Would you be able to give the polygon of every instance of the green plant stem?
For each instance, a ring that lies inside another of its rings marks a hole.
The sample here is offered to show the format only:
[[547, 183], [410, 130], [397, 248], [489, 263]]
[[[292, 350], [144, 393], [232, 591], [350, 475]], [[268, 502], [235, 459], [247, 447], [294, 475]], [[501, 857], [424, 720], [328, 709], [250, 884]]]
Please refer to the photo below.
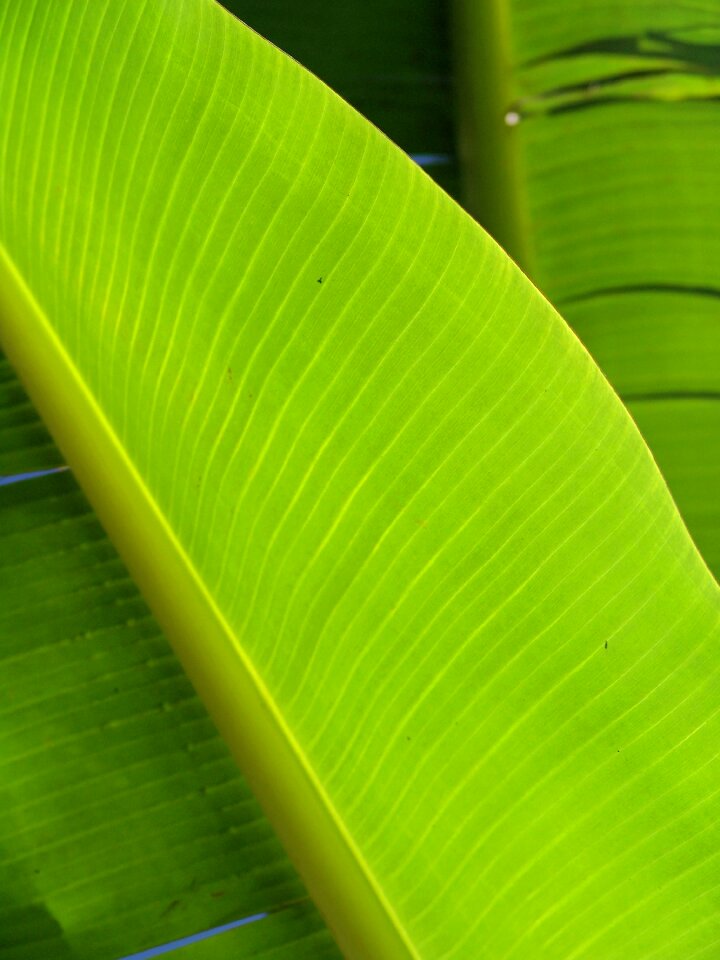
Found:
[[530, 273], [531, 257], [525, 205], [522, 201], [517, 122], [520, 118], [511, 111], [511, 60], [507, 14], [503, 0], [455, 0], [453, 34], [456, 69], [456, 89], [458, 137], [458, 149], [461, 165], [463, 202], [469, 211], [526, 273]]

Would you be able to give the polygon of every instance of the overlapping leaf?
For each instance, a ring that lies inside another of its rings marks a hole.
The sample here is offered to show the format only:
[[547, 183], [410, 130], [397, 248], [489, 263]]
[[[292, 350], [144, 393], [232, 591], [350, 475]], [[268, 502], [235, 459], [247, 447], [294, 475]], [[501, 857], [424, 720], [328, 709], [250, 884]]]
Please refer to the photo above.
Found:
[[[714, 574], [720, 572], [720, 466], [714, 453], [720, 444], [715, 406], [720, 398], [720, 243], [716, 226], [720, 212], [720, 168], [715, 160], [720, 150], [720, 6], [713, 0], [701, 3], [591, 2], [560, 3], [550, 0], [530, 4], [508, 0], [479, 5], [460, 1], [460, 45], [464, 54], [464, 113], [474, 151], [468, 173], [476, 215], [499, 235], [581, 338], [637, 418], [694, 537]], [[499, 182], [488, 174], [485, 158], [501, 155], [512, 175]], [[482, 68], [489, 56], [495, 64], [496, 85], [489, 87]]]
[[318, 0], [304, 0], [301, 8], [292, 0], [268, 3], [263, 0], [226, 0], [224, 6], [323, 80], [408, 153], [418, 157], [433, 178], [454, 197], [458, 194], [458, 168], [455, 150], [453, 88], [453, 68], [450, 53], [450, 28], [448, 7], [433, 0], [393, 0], [392, 4], [382, 0], [338, 0], [331, 4]]
[[[289, 912], [273, 913], [260, 931], [243, 928], [233, 935], [244, 956], [265, 956], [266, 945], [285, 946], [284, 957], [334, 956], [334, 945], [307, 899], [307, 895], [199, 701], [71, 476], [66, 474], [16, 484], [0, 494], [0, 639], [3, 698], [0, 719], [1, 794], [0, 955], [4, 960], [44, 958], [115, 958], [254, 913], [277, 910], [292, 901], [302, 901]], [[16, 404], [31, 441], [39, 434], [26, 398]], [[20, 401], [24, 392], [6, 376], [7, 394]], [[25, 462], [22, 446], [3, 452]], [[52, 462], [60, 455], [50, 446]]]

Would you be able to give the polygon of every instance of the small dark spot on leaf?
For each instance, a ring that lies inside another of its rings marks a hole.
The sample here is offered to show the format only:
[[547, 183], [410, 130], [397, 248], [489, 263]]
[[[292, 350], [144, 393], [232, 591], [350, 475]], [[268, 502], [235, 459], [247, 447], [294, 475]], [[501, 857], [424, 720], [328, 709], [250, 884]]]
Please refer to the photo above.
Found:
[[175, 899], [167, 906], [161, 914], [160, 913], [161, 918], [164, 917], [174, 910], [179, 905], [181, 901], [179, 899]]
[[406, 736], [406, 740], [409, 741], [411, 741], [411, 736]]
[[604, 646], [605, 650], [609, 649], [608, 648], [608, 642], [606, 639]]
[[33, 872], [37, 875], [38, 874], [40, 873], [40, 869], [39, 868], [35, 868]]
[[228, 383], [232, 383], [233, 381], [233, 373], [231, 367], [228, 367], [226, 373], [226, 378]]
[[321, 277], [317, 279], [317, 283], [322, 284], [323, 280], [323, 278]]

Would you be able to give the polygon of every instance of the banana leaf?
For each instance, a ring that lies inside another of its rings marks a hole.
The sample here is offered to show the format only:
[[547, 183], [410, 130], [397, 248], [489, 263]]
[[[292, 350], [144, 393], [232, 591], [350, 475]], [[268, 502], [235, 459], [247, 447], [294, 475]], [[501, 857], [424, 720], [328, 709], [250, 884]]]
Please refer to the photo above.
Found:
[[637, 958], [710, 955], [718, 938], [717, 642], [720, 631], [720, 596], [635, 425], [575, 335], [502, 250], [412, 162], [325, 86], [209, 0], [118, 3], [101, 5], [27, 3], [2, 10], [0, 78], [0, 333], [4, 347], [225, 738], [347, 957]]
[[449, 10], [445, 0], [391, 0], [336, 0], [331, 4], [318, 0], [303, 0], [301, 6], [291, 0], [227, 0], [223, 5], [263, 36], [308, 68], [427, 169], [428, 174], [455, 198], [460, 194], [460, 177], [456, 151], [453, 94], [454, 89]]
[[[66, 473], [13, 484], [0, 494], [2, 686], [1, 760], [3, 768], [0, 886], [0, 955], [4, 960], [119, 957], [243, 917], [264, 914], [261, 922], [234, 932], [243, 956], [265, 956], [264, 947], [278, 940], [286, 957], [336, 957], [333, 943], [231, 757], [71, 475]], [[8, 392], [19, 399], [23, 392], [6, 377]], [[27, 429], [31, 442], [42, 431]]]
[[543, 0], [530, 4], [513, 0], [456, 0], [456, 32], [461, 94], [459, 104], [466, 203], [525, 269], [577, 333], [620, 394], [645, 436], [690, 530], [712, 572], [720, 574], [720, 463], [717, 407], [720, 396], [720, 246], [716, 225], [720, 212], [720, 166], [714, 161], [720, 150], [720, 7], [717, 2], [619, 3], [614, 0]]

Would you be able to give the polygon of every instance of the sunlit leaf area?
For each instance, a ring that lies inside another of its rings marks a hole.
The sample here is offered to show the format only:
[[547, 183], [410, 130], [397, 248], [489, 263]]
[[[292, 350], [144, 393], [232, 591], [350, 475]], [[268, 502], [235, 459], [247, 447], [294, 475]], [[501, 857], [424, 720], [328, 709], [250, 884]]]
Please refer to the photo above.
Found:
[[714, 960], [720, 956], [720, 166], [720, 0], [295, 0], [73, 0], [0, 0], [0, 960], [340, 960]]

